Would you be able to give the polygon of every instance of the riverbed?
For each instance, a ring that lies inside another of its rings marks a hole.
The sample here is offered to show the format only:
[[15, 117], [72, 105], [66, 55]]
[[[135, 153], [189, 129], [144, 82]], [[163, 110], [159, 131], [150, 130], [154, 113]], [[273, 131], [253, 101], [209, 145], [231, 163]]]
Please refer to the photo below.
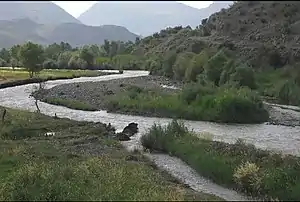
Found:
[[[207, 131], [213, 134], [215, 140], [219, 140], [231, 143], [235, 142], [239, 138], [260, 148], [278, 151], [285, 153], [293, 154], [299, 156], [300, 140], [300, 126], [292, 127], [276, 125], [258, 124], [221, 124], [199, 121], [183, 121], [190, 130], [197, 132]], [[80, 121], [93, 121], [97, 122], [110, 123], [118, 130], [122, 130], [129, 122], [138, 122], [140, 131], [137, 135], [133, 136], [131, 141], [123, 143], [129, 149], [133, 149], [137, 147], [141, 147], [139, 140], [140, 136], [150, 127], [155, 123], [165, 125], [169, 123], [172, 119], [164, 118], [133, 116], [121, 114], [108, 113], [105, 111], [99, 111], [91, 112], [69, 109], [65, 107], [52, 105], [42, 102], [38, 102], [41, 113], [52, 116], [56, 115], [62, 118], [68, 118]], [[214, 194], [227, 200], [244, 200], [246, 198], [231, 190], [225, 189], [211, 182], [200, 177], [194, 172], [184, 163], [178, 159], [167, 155], [157, 155], [147, 154], [158, 166], [167, 170], [176, 177], [179, 178], [192, 188], [198, 191], [202, 191]], [[29, 95], [37, 88], [38, 84], [27, 84], [29, 85], [18, 86], [4, 89], [0, 89], [0, 104], [1, 106], [32, 111], [36, 111], [35, 99]], [[123, 74], [108, 75], [99, 77], [84, 77], [66, 80], [47, 81], [45, 88], [51, 88], [55, 86], [68, 83], [91, 82], [110, 80], [121, 78], [139, 77], [148, 75], [148, 71], [124, 71]]]

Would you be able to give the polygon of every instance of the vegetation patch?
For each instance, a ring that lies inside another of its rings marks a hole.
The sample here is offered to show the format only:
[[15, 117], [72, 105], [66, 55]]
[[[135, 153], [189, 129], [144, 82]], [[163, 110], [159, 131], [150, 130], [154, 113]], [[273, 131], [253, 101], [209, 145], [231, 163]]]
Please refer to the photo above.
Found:
[[299, 166], [300, 158], [289, 155], [283, 155], [255, 148], [253, 145], [246, 144], [239, 139], [235, 144], [230, 144], [211, 140], [208, 138], [202, 138], [193, 133], [188, 131], [184, 125], [176, 121], [174, 121], [165, 127], [158, 125], [152, 126], [147, 134], [141, 138], [143, 146], [151, 151], [157, 151], [167, 153], [178, 157], [187, 163], [192, 167], [200, 174], [211, 179], [218, 184], [239, 190], [253, 196], [257, 196], [268, 200], [272, 199], [287, 200], [298, 200], [300, 197], [299, 178], [300, 180]]
[[130, 88], [126, 92], [113, 96], [108, 103], [107, 108], [111, 111], [125, 113], [130, 113], [142, 115], [166, 117], [187, 119], [194, 120], [200, 120], [233, 123], [258, 123], [268, 121], [268, 112], [264, 108], [262, 102], [257, 95], [248, 89], [242, 88], [238, 89], [234, 88], [219, 88], [196, 85], [188, 85], [179, 93], [169, 94], [151, 90], [144, 90], [138, 87]]
[[10, 70], [4, 69], [0, 69], [0, 88], [4, 88], [27, 84], [34, 83], [42, 82], [50, 80], [67, 79], [69, 79], [81, 77], [94, 77], [108, 75], [114, 74], [118, 74], [119, 73], [109, 72], [104, 72], [89, 70], [43, 70], [38, 74], [35, 75], [31, 78], [29, 78], [28, 74], [29, 73], [22, 69]]
[[[116, 130], [108, 125], [100, 123], [82, 122], [73, 121], [66, 119], [54, 118], [37, 113], [32, 113], [16, 110], [6, 109], [6, 114], [0, 124], [0, 200], [53, 200], [57, 201], [64, 200], [218, 200], [217, 197], [201, 193], [196, 193], [179, 185], [173, 183], [174, 179], [153, 168], [149, 162], [139, 154], [130, 154], [123, 149], [119, 142], [111, 138]], [[0, 108], [1, 115], [4, 109]], [[49, 132], [53, 135], [45, 135]]]
[[44, 102], [50, 103], [51, 104], [64, 106], [72, 109], [88, 111], [97, 111], [97, 108], [91, 105], [84, 102], [70, 99], [56, 98], [49, 97], [42, 100]]

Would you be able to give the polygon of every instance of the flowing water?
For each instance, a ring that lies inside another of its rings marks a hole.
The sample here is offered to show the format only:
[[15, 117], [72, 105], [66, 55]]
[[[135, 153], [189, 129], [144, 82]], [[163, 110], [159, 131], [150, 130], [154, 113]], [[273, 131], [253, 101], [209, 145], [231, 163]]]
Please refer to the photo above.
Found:
[[[196, 132], [200, 132], [205, 131], [213, 134], [215, 140], [219, 140], [231, 143], [235, 142], [239, 138], [243, 139], [247, 142], [255, 145], [260, 148], [279, 151], [296, 155], [299, 155], [300, 141], [300, 126], [292, 127], [262, 124], [251, 124], [247, 125], [241, 124], [221, 124], [199, 121], [189, 121], [183, 120], [186, 126], [190, 129]], [[129, 150], [141, 147], [139, 139], [144, 132], [155, 123], [165, 125], [171, 121], [171, 119], [165, 118], [160, 118], [136, 116], [108, 113], [105, 111], [98, 111], [90, 112], [70, 109], [65, 107], [53, 105], [41, 102], [38, 103], [41, 113], [52, 116], [56, 115], [62, 118], [68, 118], [80, 121], [92, 121], [97, 122], [110, 123], [118, 130], [122, 130], [129, 122], [137, 122], [139, 125], [139, 133], [132, 137], [132, 141], [123, 142], [124, 146]], [[192, 169], [183, 162], [177, 158], [162, 154], [145, 154], [157, 164], [157, 166], [168, 171], [174, 176], [195, 190], [213, 194], [228, 200], [245, 200], [246, 198], [232, 190], [226, 189], [215, 184], [201, 177]], [[34, 99], [29, 95], [37, 88], [38, 84], [28, 84], [4, 89], [0, 89], [0, 104], [1, 106], [32, 111], [36, 110]], [[148, 75], [147, 71], [124, 71], [124, 74], [119, 74], [96, 77], [84, 77], [65, 80], [47, 81], [45, 88], [50, 88], [59, 85], [69, 83], [86, 82], [88, 81], [93, 82], [123, 78], [136, 77]]]

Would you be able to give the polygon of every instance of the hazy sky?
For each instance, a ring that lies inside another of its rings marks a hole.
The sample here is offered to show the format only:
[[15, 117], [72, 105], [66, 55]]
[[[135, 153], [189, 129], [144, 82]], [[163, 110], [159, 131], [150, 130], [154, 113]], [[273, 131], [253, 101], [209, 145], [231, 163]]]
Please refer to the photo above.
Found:
[[[54, 3], [58, 5], [75, 17], [77, 17], [82, 13], [92, 6], [92, 5], [96, 3], [98, 1], [51, 1]], [[212, 1], [176, 1], [182, 3], [183, 3], [192, 7], [198, 8], [202, 8], [206, 7], [212, 3]]]

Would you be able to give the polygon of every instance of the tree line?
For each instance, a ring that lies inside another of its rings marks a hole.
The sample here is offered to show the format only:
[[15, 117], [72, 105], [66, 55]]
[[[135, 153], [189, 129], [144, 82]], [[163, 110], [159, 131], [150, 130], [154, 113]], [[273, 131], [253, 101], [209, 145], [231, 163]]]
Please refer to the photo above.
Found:
[[27, 69], [31, 78], [32, 76], [43, 69], [88, 69], [92, 70], [109, 69], [139, 69], [140, 67], [141, 59], [136, 56], [129, 54], [133, 51], [134, 43], [132, 42], [110, 41], [105, 40], [103, 45], [86, 45], [82, 47], [73, 47], [68, 43], [63, 42], [59, 43], [55, 43], [47, 46], [44, 46], [30, 42], [23, 44], [15, 45], [9, 49], [3, 48], [0, 51], [0, 66], [3, 67], [23, 67]]

